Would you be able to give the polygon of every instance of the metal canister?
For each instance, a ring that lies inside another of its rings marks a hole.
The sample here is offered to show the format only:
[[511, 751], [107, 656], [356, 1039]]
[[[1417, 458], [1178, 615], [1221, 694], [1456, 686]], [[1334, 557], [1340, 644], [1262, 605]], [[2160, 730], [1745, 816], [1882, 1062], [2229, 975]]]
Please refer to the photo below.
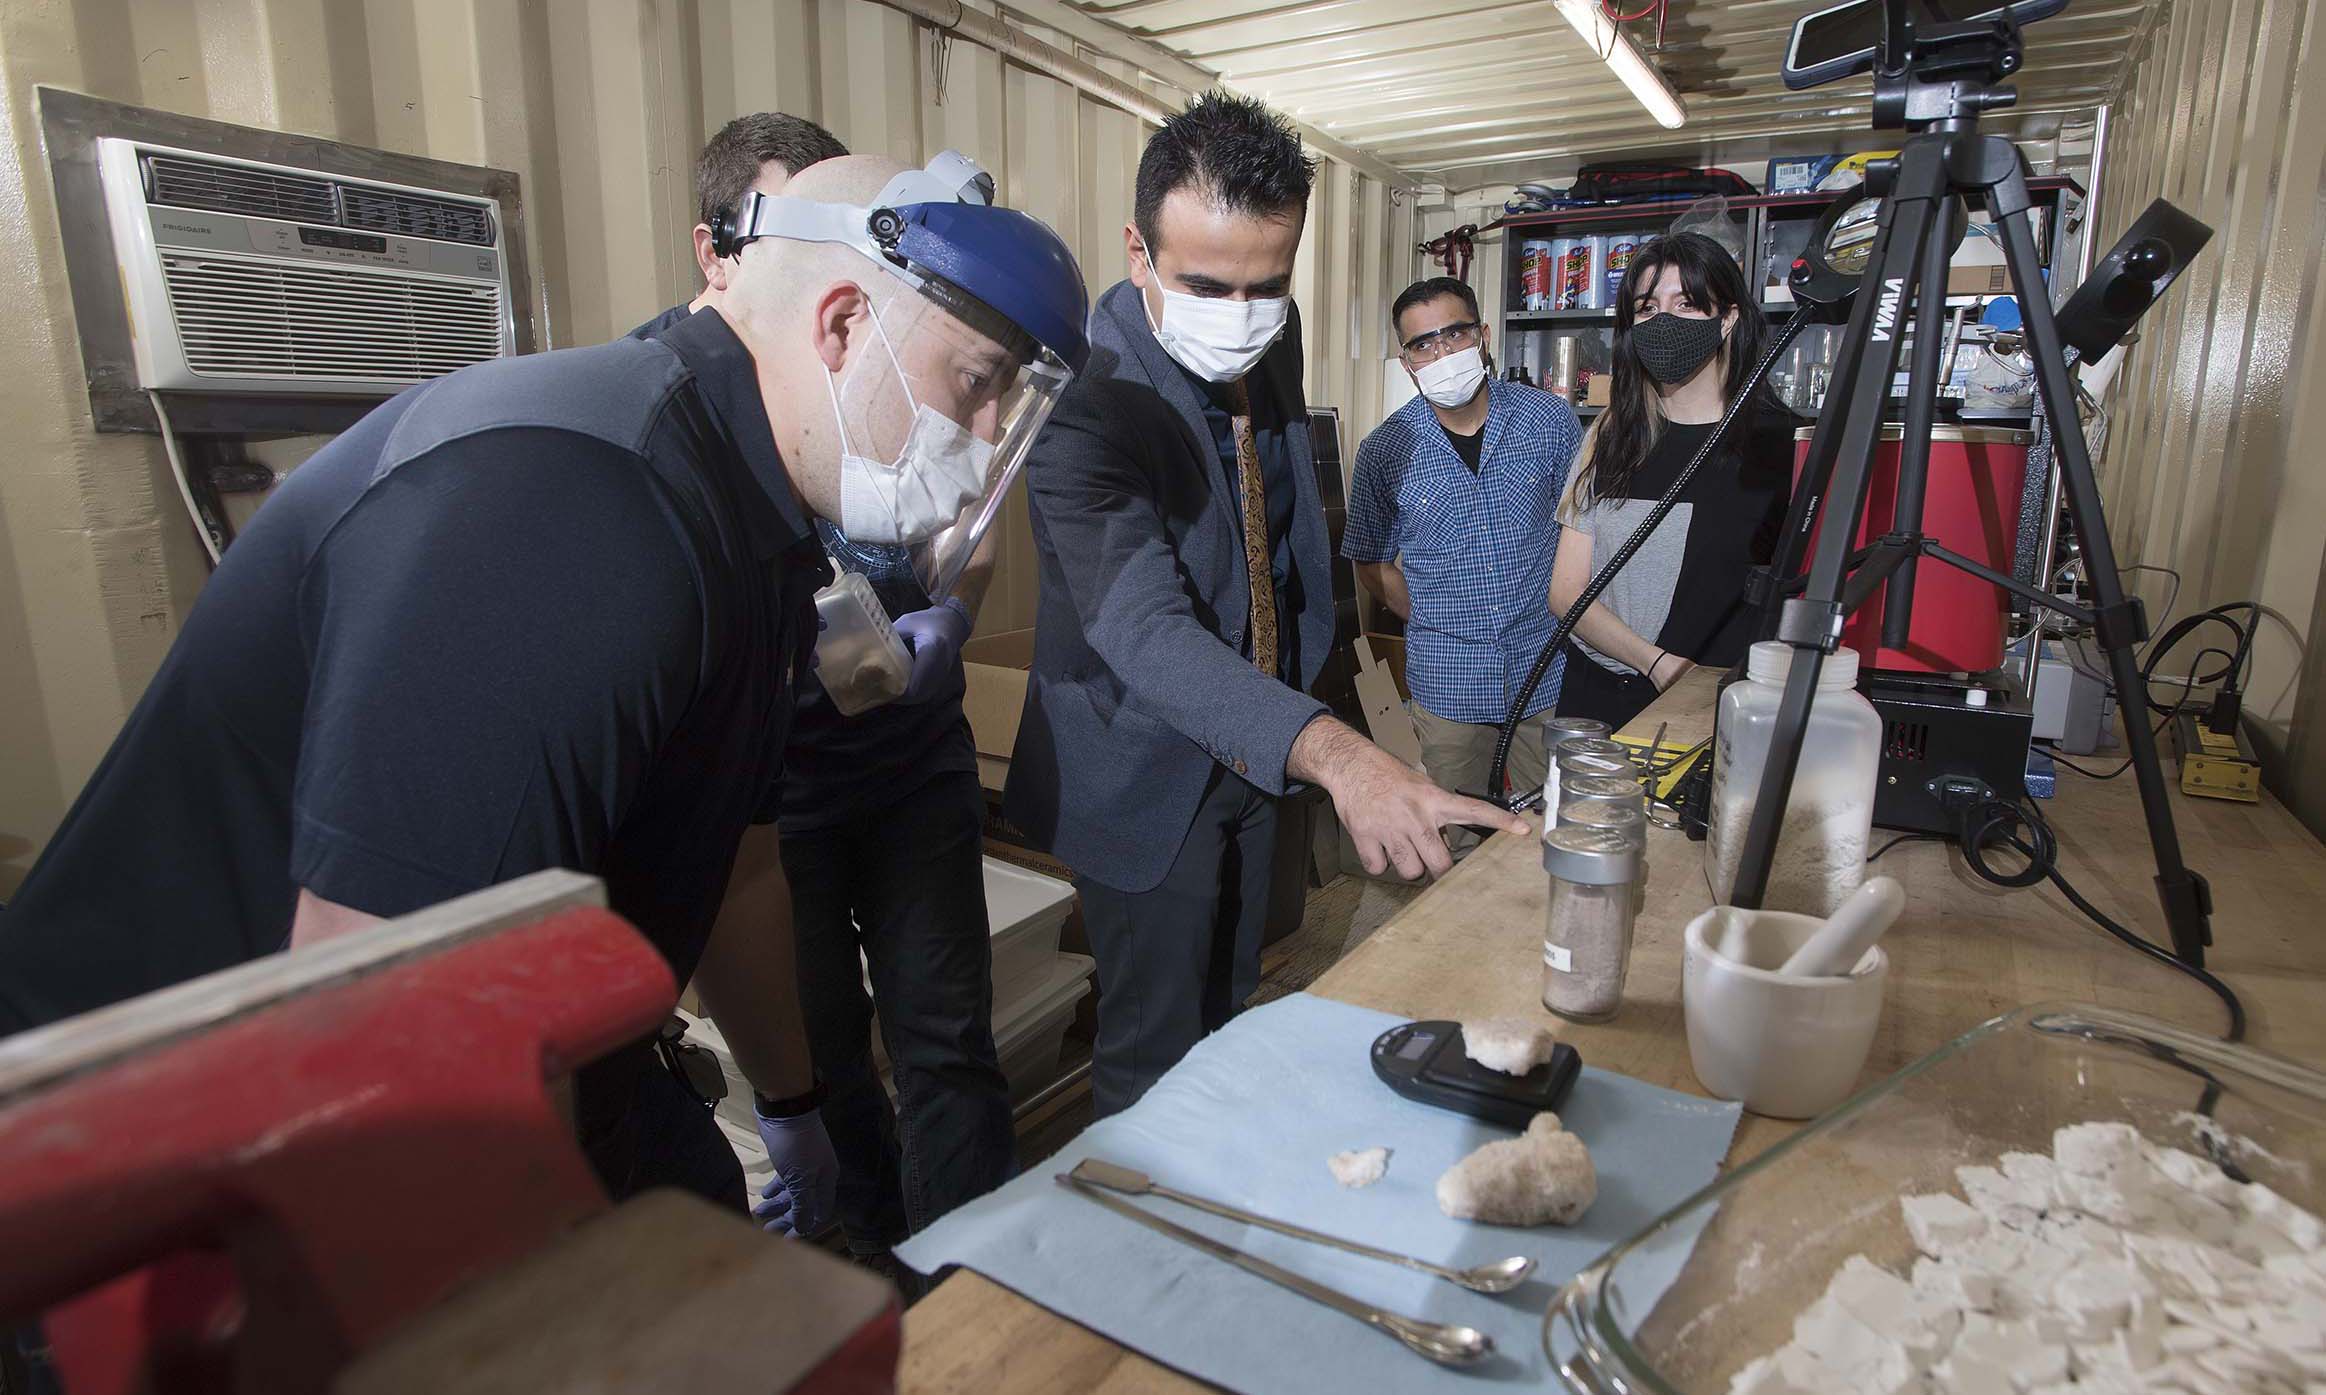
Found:
[[1609, 724], [1601, 720], [1581, 717], [1550, 715], [1542, 719], [1540, 725], [1543, 748], [1546, 754], [1546, 777], [1543, 808], [1555, 812], [1560, 798], [1559, 778], [1556, 766], [1556, 757], [1565, 741], [1581, 739], [1606, 739], [1612, 730]]
[[1645, 813], [1646, 787], [1644, 780], [1636, 775], [1577, 777], [1563, 787], [1562, 800], [1611, 800], [1637, 807]]
[[1571, 738], [1560, 743], [1553, 753], [1553, 764], [1563, 782], [1570, 777], [1589, 776], [1620, 776], [1637, 773], [1627, 748], [1615, 741], [1603, 738]]
[[1579, 360], [1579, 346], [1576, 337], [1570, 333], [1550, 336], [1552, 340], [1546, 385], [1548, 390], [1571, 401], [1576, 397], [1576, 379]]
[[1556, 817], [1556, 828], [1580, 827], [1595, 828], [1625, 834], [1644, 841], [1645, 831], [1644, 814], [1636, 804], [1624, 799], [1570, 798], [1559, 807]]

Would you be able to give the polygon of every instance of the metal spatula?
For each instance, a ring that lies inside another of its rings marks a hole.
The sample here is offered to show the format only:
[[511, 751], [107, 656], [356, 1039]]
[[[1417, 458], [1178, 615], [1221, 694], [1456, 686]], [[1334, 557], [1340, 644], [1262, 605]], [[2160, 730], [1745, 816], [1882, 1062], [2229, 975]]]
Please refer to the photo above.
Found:
[[1079, 1181], [1129, 1195], [1149, 1194], [1211, 1214], [1424, 1273], [1478, 1293], [1499, 1294], [1513, 1290], [1532, 1273], [1537, 1262], [1530, 1257], [1513, 1256], [1465, 1269], [1456, 1269], [1269, 1218], [1157, 1184], [1146, 1174], [1098, 1159], [1084, 1159], [1072, 1174]]
[[[1487, 1334], [1467, 1326], [1434, 1323], [1392, 1313], [1164, 1219], [1123, 1200], [1104, 1185], [1081, 1175], [1092, 1164], [1087, 1160], [1071, 1174], [1057, 1174], [1057, 1182], [1130, 1219], [1389, 1334], [1423, 1357], [1447, 1366], [1470, 1366], [1493, 1352], [1493, 1341]], [[1117, 1169], [1135, 1178], [1140, 1175]]]

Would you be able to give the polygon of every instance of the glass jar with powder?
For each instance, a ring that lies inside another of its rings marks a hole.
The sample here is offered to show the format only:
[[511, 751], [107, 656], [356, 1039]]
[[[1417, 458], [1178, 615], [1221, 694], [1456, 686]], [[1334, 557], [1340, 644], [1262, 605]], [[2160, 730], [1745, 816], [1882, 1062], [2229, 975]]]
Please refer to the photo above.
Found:
[[1543, 1006], [1565, 1019], [1589, 1024], [1614, 1018], [1621, 1004], [1637, 908], [1633, 889], [1640, 867], [1642, 843], [1638, 833], [1574, 824], [1552, 830], [1544, 840], [1543, 858], [1550, 889], [1544, 948]]

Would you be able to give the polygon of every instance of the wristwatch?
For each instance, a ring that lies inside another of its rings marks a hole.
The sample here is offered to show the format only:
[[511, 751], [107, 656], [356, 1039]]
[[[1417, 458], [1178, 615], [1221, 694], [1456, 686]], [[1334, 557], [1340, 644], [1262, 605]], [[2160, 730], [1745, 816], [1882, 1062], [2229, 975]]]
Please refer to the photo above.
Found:
[[789, 1098], [773, 1100], [754, 1091], [753, 1098], [755, 1108], [762, 1117], [773, 1119], [786, 1119], [806, 1114], [820, 1107], [825, 1101], [828, 1093], [826, 1083], [819, 1076], [807, 1092]]

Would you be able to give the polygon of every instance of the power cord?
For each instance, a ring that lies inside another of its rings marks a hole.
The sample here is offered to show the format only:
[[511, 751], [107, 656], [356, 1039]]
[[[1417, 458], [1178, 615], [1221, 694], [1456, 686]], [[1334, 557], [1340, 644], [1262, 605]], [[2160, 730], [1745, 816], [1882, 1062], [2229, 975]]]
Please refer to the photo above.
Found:
[[1893, 849], [1904, 843], [1919, 841], [1948, 841], [1947, 835], [1927, 832], [1907, 832], [1895, 836], [1867, 855], [1866, 862], [1870, 863], [1877, 860]]
[[[1992, 884], [2014, 889], [2030, 887], [2048, 880], [2075, 908], [2106, 933], [2145, 956], [2196, 980], [2220, 998], [2229, 1016], [2225, 1040], [2236, 1043], [2245, 1037], [2247, 1021], [2242, 1001], [2227, 984], [2206, 970], [2189, 964], [2106, 916], [2059, 871], [2057, 836], [2033, 800], [2005, 801], [1980, 793], [1969, 796], [1955, 808], [1959, 845], [1972, 872]], [[2024, 857], [2026, 865], [2014, 870], [1998, 870], [1986, 860], [1987, 849], [1998, 842]]]
[[[2171, 721], [2188, 707], [2194, 688], [2202, 679], [2195, 673], [2196, 663], [2192, 663], [2191, 672], [2183, 677], [2183, 694], [2171, 709], [2157, 708], [2165, 714], [2154, 726], [2152, 735], [2160, 739]], [[2133, 763], [2130, 757], [2108, 772], [2095, 771], [2067, 759], [2051, 748], [2046, 750], [2055, 764], [2085, 777], [2102, 781], [2115, 779], [2125, 773]], [[2199, 651], [2195, 658], [2199, 664], [2207, 654], [2218, 655], [2227, 662], [2233, 658], [2229, 653], [2217, 648], [2209, 647]]]

